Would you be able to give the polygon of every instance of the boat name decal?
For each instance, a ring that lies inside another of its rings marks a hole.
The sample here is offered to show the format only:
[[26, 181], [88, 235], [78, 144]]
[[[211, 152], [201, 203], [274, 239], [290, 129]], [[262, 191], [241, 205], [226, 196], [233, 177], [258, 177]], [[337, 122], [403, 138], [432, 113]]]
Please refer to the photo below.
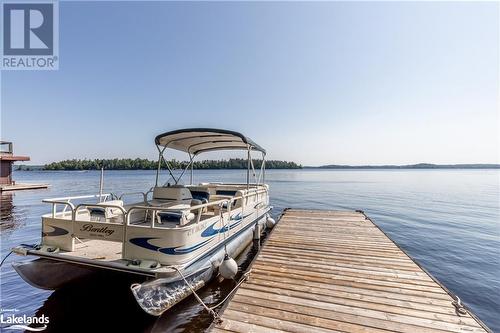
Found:
[[94, 227], [94, 225], [90, 224], [85, 224], [81, 227], [80, 231], [82, 231], [98, 233], [104, 234], [108, 236], [112, 235], [114, 232], [114, 230], [110, 229], [109, 230], [107, 226], [101, 227]]

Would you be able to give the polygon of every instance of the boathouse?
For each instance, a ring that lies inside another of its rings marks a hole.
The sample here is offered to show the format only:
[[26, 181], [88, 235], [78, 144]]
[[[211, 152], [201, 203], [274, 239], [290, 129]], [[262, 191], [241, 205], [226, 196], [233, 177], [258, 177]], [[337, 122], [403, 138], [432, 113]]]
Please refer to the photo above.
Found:
[[13, 143], [5, 141], [0, 141], [0, 185], [15, 185], [15, 181], [12, 178], [12, 166], [14, 162], [19, 161], [28, 161], [31, 159], [27, 156], [15, 156], [13, 153]]

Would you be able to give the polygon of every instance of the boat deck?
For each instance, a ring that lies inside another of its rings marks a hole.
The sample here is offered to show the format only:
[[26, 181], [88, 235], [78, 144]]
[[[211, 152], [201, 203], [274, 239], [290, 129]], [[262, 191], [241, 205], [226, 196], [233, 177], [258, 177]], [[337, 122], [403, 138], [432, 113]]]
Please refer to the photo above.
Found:
[[74, 251], [62, 252], [59, 254], [74, 257], [94, 260], [109, 261], [117, 261], [121, 259], [122, 251], [122, 242], [116, 242], [100, 240], [86, 240], [82, 242], [76, 241]]
[[487, 327], [468, 311], [465, 315], [459, 315], [453, 303], [454, 299], [441, 284], [416, 263], [370, 220], [362, 212], [303, 210], [286, 210], [251, 266], [251, 271], [248, 280], [242, 284], [221, 313], [222, 322], [211, 327], [211, 332], [397, 332], [487, 332]]

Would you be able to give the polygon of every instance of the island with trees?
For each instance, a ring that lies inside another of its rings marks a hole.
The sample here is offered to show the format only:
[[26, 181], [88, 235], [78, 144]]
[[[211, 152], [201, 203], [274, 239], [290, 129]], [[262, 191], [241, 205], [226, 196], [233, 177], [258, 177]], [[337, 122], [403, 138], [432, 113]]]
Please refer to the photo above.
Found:
[[[50, 163], [43, 166], [42, 170], [97, 170], [103, 168], [109, 170], [152, 170], [158, 168], [158, 162], [153, 160], [143, 159], [138, 158], [134, 159], [127, 158], [121, 159], [73, 159]], [[196, 161], [192, 164], [194, 169], [247, 169], [247, 159], [232, 158], [223, 160], [208, 160]], [[301, 165], [294, 162], [275, 160], [266, 160], [265, 165], [266, 169], [302, 169]], [[187, 167], [188, 161], [180, 161], [173, 159], [168, 161], [170, 168], [175, 169], [183, 169]], [[262, 160], [253, 160], [253, 164], [256, 169], [261, 167]], [[162, 168], [167, 167], [163, 161]]]

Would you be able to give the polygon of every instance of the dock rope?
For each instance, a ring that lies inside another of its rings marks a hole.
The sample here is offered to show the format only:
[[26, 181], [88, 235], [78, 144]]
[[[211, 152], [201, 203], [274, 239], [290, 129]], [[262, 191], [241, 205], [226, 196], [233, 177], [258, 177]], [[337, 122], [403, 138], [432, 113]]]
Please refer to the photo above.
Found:
[[225, 303], [230, 296], [236, 291], [243, 282], [247, 280], [251, 272], [251, 268], [250, 270], [244, 273], [237, 284], [236, 285], [226, 296], [222, 301], [215, 305], [211, 307], [212, 310], [219, 307], [220, 306]]
[[174, 266], [171, 267], [176, 270], [190, 289], [200, 304], [212, 315], [217, 322], [221, 322], [222, 321], [221, 319], [215, 311], [206, 305], [203, 301], [198, 295], [194, 289], [191, 285], [187, 280], [180, 269]]
[[14, 251], [10, 251], [1, 261], [0, 263], [0, 267], [2, 266], [4, 262], [13, 252]]
[[27, 255], [27, 251], [26, 247], [29, 247], [37, 250], [42, 246], [39, 244], [20, 244], [20, 246], [14, 248], [2, 259], [0, 263], [0, 267], [4, 264], [5, 260], [13, 253], [14, 253], [25, 256]]
[[219, 314], [214, 310], [226, 302], [229, 297], [236, 291], [243, 282], [247, 280], [250, 274], [251, 270], [244, 273], [236, 285], [228, 294], [224, 299], [215, 305], [210, 307], [203, 301], [185, 277], [182, 272], [178, 267], [172, 266], [172, 268], [176, 270], [184, 281], [187, 286], [188, 286], [199, 303], [203, 306], [205, 310], [213, 316], [214, 321], [218, 324], [222, 323], [223, 321]]
[[459, 297], [455, 295], [456, 300], [452, 301], [452, 305], [456, 308], [457, 313], [460, 315], [466, 315], [467, 313], [467, 312]]

